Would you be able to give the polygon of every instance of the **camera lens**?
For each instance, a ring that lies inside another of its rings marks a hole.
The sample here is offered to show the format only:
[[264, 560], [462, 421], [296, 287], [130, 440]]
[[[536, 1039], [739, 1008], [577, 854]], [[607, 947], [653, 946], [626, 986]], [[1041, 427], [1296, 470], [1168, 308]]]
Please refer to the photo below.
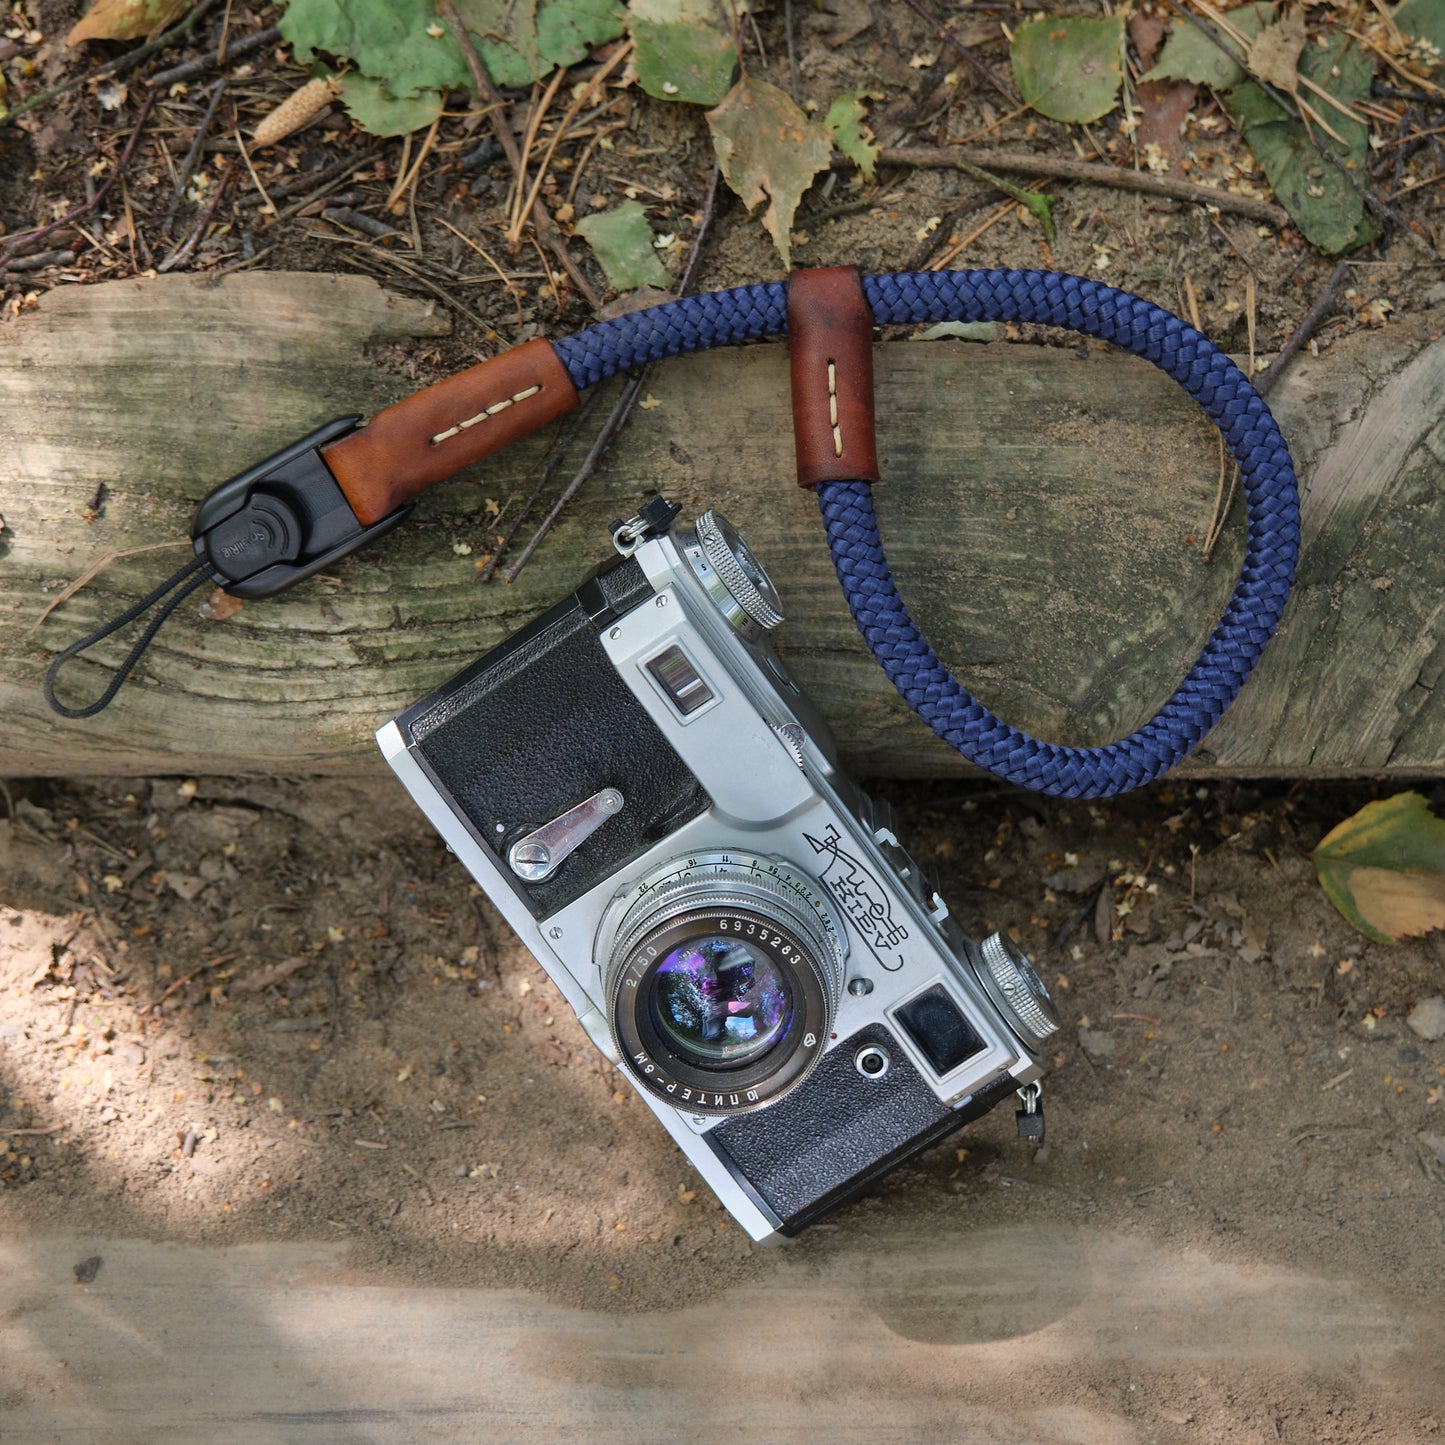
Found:
[[783, 971], [762, 951], [729, 934], [704, 934], [671, 950], [658, 965], [653, 976], [650, 1003], [658, 1030], [680, 1055], [703, 1067], [736, 1068], [769, 1051], [787, 1031], [792, 1017], [792, 994]]
[[606, 971], [611, 1031], [625, 1066], [649, 1090], [690, 1111], [708, 1114], [741, 1112], [768, 1104], [800, 1083], [827, 1045], [842, 978], [842, 929], [820, 890], [805, 874], [776, 859], [734, 854], [710, 854], [669, 863], [615, 900], [603, 924], [602, 945], [611, 944]]

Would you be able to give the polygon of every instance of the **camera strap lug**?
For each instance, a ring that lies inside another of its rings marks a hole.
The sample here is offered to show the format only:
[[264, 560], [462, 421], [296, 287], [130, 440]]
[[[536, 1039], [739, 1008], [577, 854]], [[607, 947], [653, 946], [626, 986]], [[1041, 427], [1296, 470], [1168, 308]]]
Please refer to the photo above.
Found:
[[621, 556], [630, 557], [641, 545], [652, 537], [665, 535], [682, 509], [680, 505], [670, 501], [659, 494], [649, 499], [634, 516], [626, 520], [615, 520], [609, 527], [614, 547]]
[[1039, 1082], [1035, 1081], [1017, 1090], [1021, 1105], [1016, 1112], [1018, 1138], [1042, 1144], [1045, 1138], [1045, 1122], [1042, 1101], [1042, 1090]]
[[369, 524], [361, 522], [335, 480], [322, 449], [358, 431], [362, 418], [348, 415], [330, 422], [212, 490], [200, 504], [192, 526], [193, 549], [219, 585], [233, 595], [247, 600], [273, 595], [331, 565], [397, 526], [412, 510], [408, 504]]

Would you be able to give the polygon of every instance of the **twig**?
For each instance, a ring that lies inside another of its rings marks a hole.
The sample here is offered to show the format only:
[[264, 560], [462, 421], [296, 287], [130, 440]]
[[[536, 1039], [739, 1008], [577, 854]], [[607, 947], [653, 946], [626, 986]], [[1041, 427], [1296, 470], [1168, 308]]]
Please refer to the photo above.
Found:
[[120, 156], [110, 174], [90, 199], [81, 203], [60, 219], [38, 229], [21, 233], [10, 240], [0, 254], [0, 267], [11, 260], [15, 255], [86, 215], [98, 207], [124, 171], [129, 162], [156, 99], [156, 92], [147, 95], [140, 112]]
[[512, 200], [513, 216], [506, 233], [509, 245], [515, 248], [520, 237], [521, 223], [519, 215], [527, 190], [526, 169], [542, 122], [568, 72], [566, 67], [560, 67], [553, 75], [540, 99], [535, 100], [531, 108], [520, 147], [521, 168], [516, 177]]
[[[349, 179], [352, 174], [375, 159], [369, 155], [348, 158], [313, 172], [305, 173], [275, 184], [270, 189], [269, 194], [274, 199], [294, 196], [297, 191], [308, 186], [314, 187], [294, 203], [294, 207], [304, 207], [327, 193], [327, 188]], [[261, 205], [261, 196], [248, 194], [239, 198], [235, 204], [239, 210]], [[277, 219], [284, 219], [294, 212], [289, 208], [278, 215]]]
[[[1232, 504], [1235, 488], [1238, 478], [1238, 467], [1234, 468], [1231, 476], [1223, 433], [1217, 433], [1219, 450], [1219, 473], [1210, 521], [1206, 529], [1206, 538], [1201, 551], [1201, 560], [1206, 563], [1210, 562], [1223, 527], [1223, 519]], [[1229, 493], [1227, 502], [1225, 498], [1225, 485], [1229, 478]]]
[[30, 628], [32, 632], [39, 628], [53, 611], [81, 590], [100, 573], [114, 563], [136, 555], [183, 546], [191, 546], [190, 541], [171, 541], [106, 553], [89, 567], [82, 575], [63, 589], [55, 598], [51, 600]]
[[446, 306], [466, 315], [485, 335], [495, 330], [489, 321], [421, 272], [398, 253], [383, 250], [370, 242], [343, 235], [328, 235], [319, 231], [306, 233], [319, 238], [355, 246], [360, 254], [356, 258], [367, 270], [393, 285], [405, 286], [411, 284], [421, 288], [437, 298]]
[[1266, 370], [1254, 384], [1262, 396], [1267, 394], [1333, 307], [1337, 287], [1349, 272], [1349, 263], [1342, 261], [1334, 267], [1316, 301]]
[[[403, 169], [394, 185], [392, 190], [383, 206], [384, 211], [391, 213], [398, 209], [400, 200], [418, 181], [421, 169], [434, 144], [443, 116], [439, 113], [429, 129], [418, 154], [409, 170]], [[410, 143], [410, 134], [406, 139]]]
[[381, 240], [402, 234], [397, 228], [368, 216], [349, 207], [337, 205], [327, 207], [322, 214], [322, 219], [332, 223], [351, 228], [375, 239]]
[[169, 237], [181, 200], [197, 161], [226, 87], [226, 77], [221, 77], [213, 88], [207, 108], [180, 170], [167, 211], [162, 224], [162, 234]]
[[911, 9], [921, 17], [937, 37], [950, 45], [1011, 104], [1017, 104], [1021, 98], [1018, 93], [1004, 83], [990, 67], [973, 54], [972, 50], [954, 37], [941, 22], [928, 12], [918, 0], [906, 0]]
[[647, 378], [647, 368], [628, 381], [607, 422], [599, 433], [578, 471], [538, 527], [511, 568], [503, 576], [508, 584], [514, 583], [567, 504], [591, 475], [628, 418]]
[[[524, 166], [522, 156], [511, 128], [507, 106], [488, 74], [470, 34], [461, 20], [451, 0], [436, 0], [437, 11], [446, 23], [461, 51], [479, 98], [484, 104], [490, 125], [508, 160], [519, 188], [523, 185]], [[579, 292], [595, 311], [601, 309], [601, 300], [573, 259], [547, 208], [538, 200], [534, 206], [535, 225], [566, 270]]]
[[165, 273], [188, 261], [200, 243], [216, 212], [222, 198], [229, 187], [234, 174], [234, 166], [229, 166], [186, 240], [161, 261], [156, 268], [158, 273]]
[[506, 530], [499, 538], [493, 551], [479, 571], [479, 581], [490, 581], [519, 530], [549, 485], [569, 451], [578, 433], [590, 418], [600, 399], [601, 391], [592, 387], [580, 409], [574, 413], [566, 429], [553, 445], [532, 489]]
[[1015, 152], [980, 151], [963, 154], [956, 148], [913, 147], [901, 148], [882, 148], [878, 158], [882, 163], [924, 168], [964, 168], [957, 163], [1019, 174], [1066, 179], [1213, 206], [1282, 227], [1290, 222], [1285, 210], [1273, 204], [1175, 178], [1072, 159]]
[[76, 260], [74, 250], [62, 248], [47, 251], [16, 259], [0, 264], [0, 270], [13, 274], [41, 270], [53, 265], [70, 265]]
[[515, 217], [507, 232], [508, 243], [515, 244], [536, 202], [556, 150], [574, 120], [616, 66], [632, 54], [634, 43], [630, 41], [615, 51], [613, 55], [595, 74], [574, 99], [555, 130], [532, 185], [525, 198], [521, 200]]
[[146, 84], [157, 89], [188, 80], [220, 65], [235, 63], [281, 39], [279, 27], [271, 26], [235, 42], [227, 47], [223, 57], [210, 53], [157, 73], [147, 79]]
[[503, 284], [517, 309], [517, 324], [519, 329], [523, 322], [523, 317], [519, 289], [513, 279], [506, 274], [490, 254], [477, 242], [463, 233], [444, 218], [439, 215], [435, 218], [442, 225], [475, 251], [492, 269]]
[[142, 1016], [148, 1014], [185, 985], [204, 972], [229, 962], [238, 957], [238, 953], [231, 953], [214, 958], [198, 966], [176, 980], [165, 989], [157, 999], [137, 1009], [137, 1013]]
[[241, 137], [238, 125], [234, 135], [235, 142], [251, 179], [262, 199], [261, 214], [275, 216], [277, 208], [267, 192], [259, 176]]
[[[955, 243], [951, 244], [948, 250], [928, 263], [927, 270], [938, 271], [949, 265], [976, 240], [994, 226], [1014, 213], [1020, 203], [1011, 198], [992, 212], [970, 232]], [[1046, 184], [1046, 180], [1040, 179], [1031, 183], [1030, 189], [1037, 190]]]
[[[576, 474], [531, 537], [514, 564], [503, 576], [509, 585], [516, 580], [567, 504], [593, 472], [628, 419], [631, 411], [650, 374], [650, 367], [644, 367], [627, 384]], [[680, 296], [685, 294], [692, 281], [713, 215], [721, 169], [715, 164], [711, 177], [702, 219], [695, 236], [689, 260], [674, 293]], [[492, 568], [484, 574], [490, 576], [495, 564], [488, 564]]]
[[676, 289], [676, 295], [683, 296], [689, 292], [700, 260], [704, 242], [712, 224], [721, 175], [720, 167], [715, 160], [711, 173], [701, 218], [688, 259]]

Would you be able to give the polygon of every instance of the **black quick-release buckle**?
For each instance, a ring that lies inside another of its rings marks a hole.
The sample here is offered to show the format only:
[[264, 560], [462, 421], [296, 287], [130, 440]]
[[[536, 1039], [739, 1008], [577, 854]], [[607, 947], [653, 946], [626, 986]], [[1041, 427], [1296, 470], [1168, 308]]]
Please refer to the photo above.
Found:
[[322, 448], [358, 429], [363, 419], [358, 416], [345, 416], [332, 421], [214, 489], [199, 505], [192, 527], [194, 549], [223, 590], [244, 600], [271, 596], [307, 578], [395, 528], [413, 510], [410, 503], [369, 526], [361, 525], [321, 455]]

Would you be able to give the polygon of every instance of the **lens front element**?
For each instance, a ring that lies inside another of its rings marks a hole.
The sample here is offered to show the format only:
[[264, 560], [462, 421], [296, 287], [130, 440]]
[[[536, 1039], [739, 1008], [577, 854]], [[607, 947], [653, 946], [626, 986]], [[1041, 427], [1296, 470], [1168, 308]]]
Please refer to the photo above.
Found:
[[842, 930], [820, 890], [805, 875], [776, 859], [733, 854], [711, 854], [670, 863], [619, 898], [604, 921], [602, 943], [613, 940], [608, 967], [609, 1023], [623, 1063], [646, 1089], [693, 1113], [729, 1114], [762, 1107], [797, 1085], [816, 1062], [828, 1041], [842, 977]]
[[667, 954], [655, 969], [650, 1001], [660, 1034], [683, 1057], [689, 1057], [701, 1067], [735, 1068], [769, 1051], [787, 1031], [792, 1015], [792, 993], [782, 969], [760, 949], [728, 933], [706, 934], [680, 945]]

